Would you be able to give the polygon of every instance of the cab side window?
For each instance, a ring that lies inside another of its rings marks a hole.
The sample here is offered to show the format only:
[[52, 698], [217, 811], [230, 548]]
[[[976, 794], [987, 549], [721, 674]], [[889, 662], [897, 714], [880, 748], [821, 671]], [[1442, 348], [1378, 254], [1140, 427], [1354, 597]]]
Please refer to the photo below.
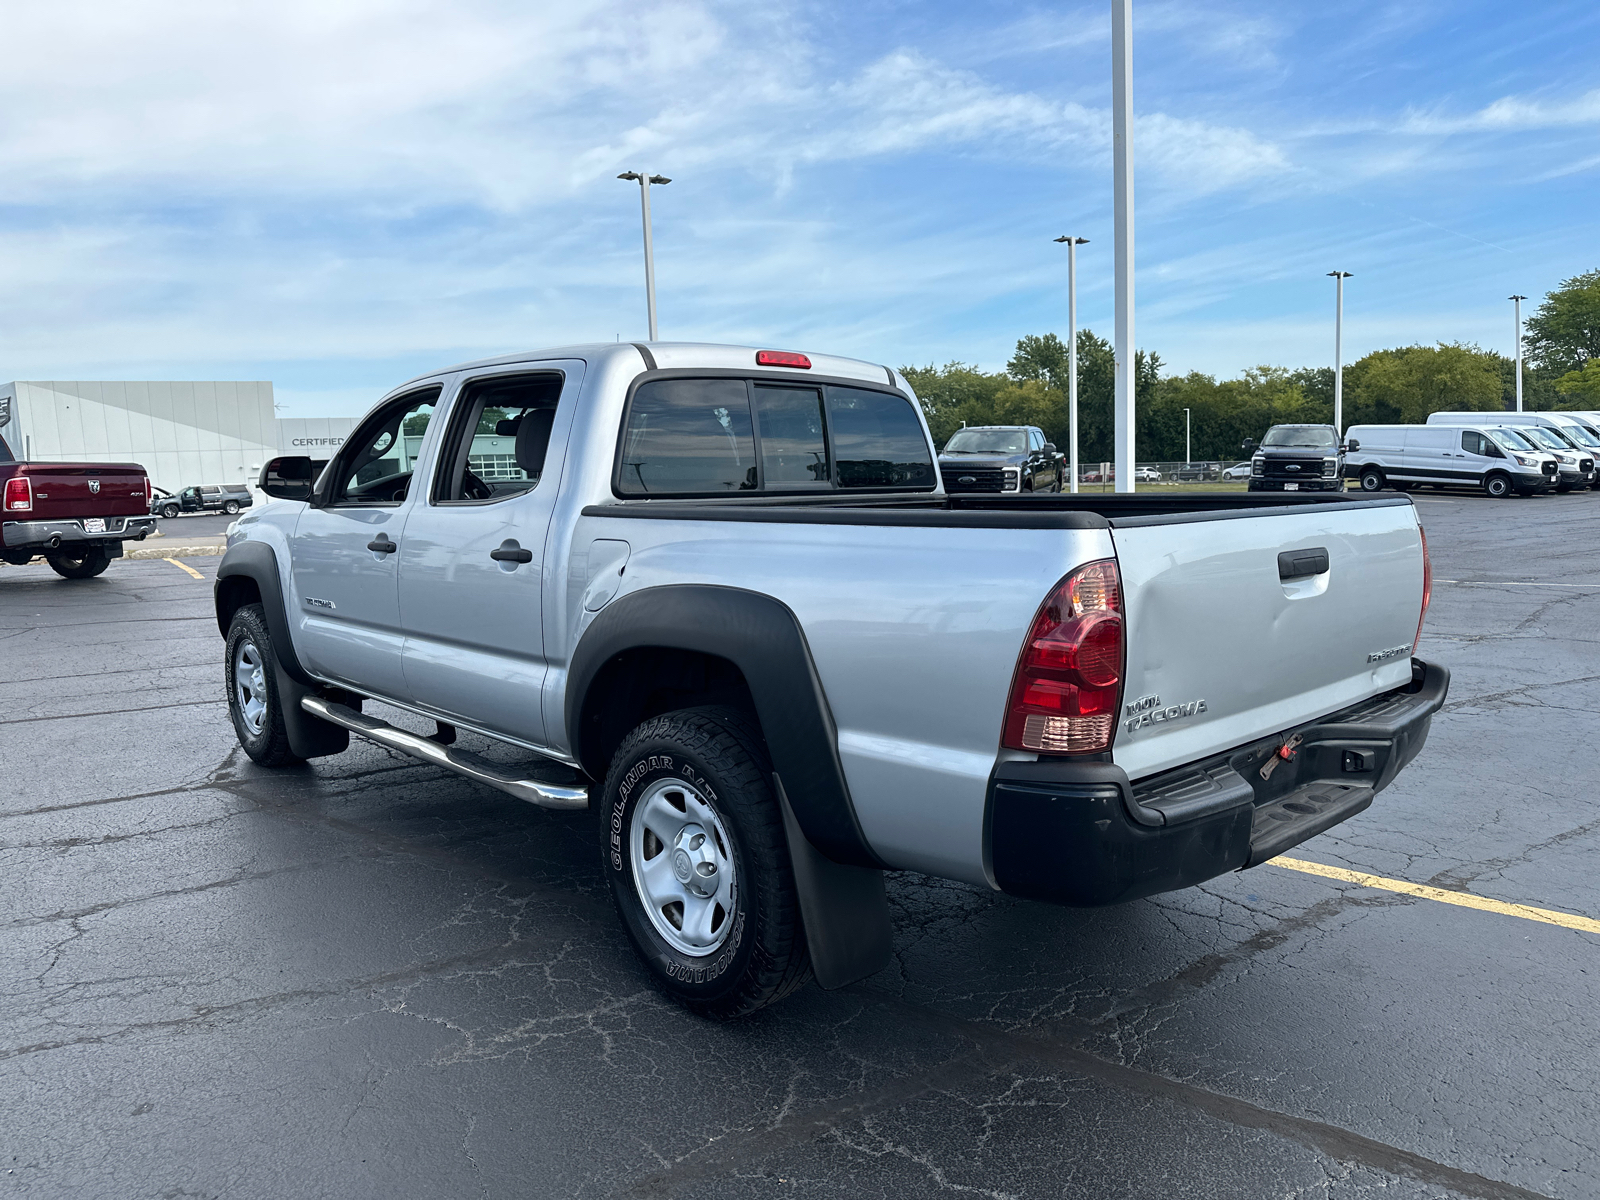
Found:
[[1481, 455], [1485, 454], [1482, 435], [1474, 431], [1464, 431], [1461, 436], [1461, 445], [1463, 450], [1472, 455]]
[[646, 496], [656, 494], [729, 494], [757, 488], [757, 470], [747, 384], [741, 379], [673, 379], [651, 381], [639, 387], [633, 398], [622, 438], [617, 489], [621, 495]]
[[563, 383], [560, 373], [539, 374], [468, 381], [455, 405], [435, 481], [433, 499], [436, 504], [482, 503], [520, 495], [537, 488], [544, 474], [550, 438]]
[[412, 472], [441, 389], [433, 388], [398, 399], [372, 415], [348, 440], [335, 465], [335, 474], [327, 502], [332, 505], [351, 506], [399, 504], [409, 492]]

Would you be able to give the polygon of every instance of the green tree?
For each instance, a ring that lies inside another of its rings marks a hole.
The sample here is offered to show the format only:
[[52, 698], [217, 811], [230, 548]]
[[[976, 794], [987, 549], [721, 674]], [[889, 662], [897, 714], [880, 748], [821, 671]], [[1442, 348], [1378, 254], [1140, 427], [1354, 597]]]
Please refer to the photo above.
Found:
[[1464, 343], [1442, 343], [1433, 347], [1417, 345], [1372, 352], [1350, 366], [1345, 373], [1345, 425], [1373, 423], [1386, 424], [1424, 423], [1429, 414], [1439, 411], [1501, 411], [1503, 391], [1499, 356]]
[[1555, 382], [1555, 390], [1567, 401], [1575, 399], [1582, 403], [1568, 405], [1589, 409], [1600, 409], [1600, 357], [1589, 361], [1582, 370], [1568, 372]]
[[1556, 377], [1582, 370], [1587, 362], [1600, 357], [1600, 268], [1563, 281], [1560, 287], [1548, 293], [1538, 309], [1526, 322], [1525, 345], [1529, 356], [1536, 365]]
[[951, 362], [942, 367], [902, 367], [901, 372], [911, 385], [923, 407], [936, 445], [941, 448], [962, 424], [996, 424], [994, 416], [995, 397], [1012, 382], [1002, 373], [988, 374], [969, 364]]

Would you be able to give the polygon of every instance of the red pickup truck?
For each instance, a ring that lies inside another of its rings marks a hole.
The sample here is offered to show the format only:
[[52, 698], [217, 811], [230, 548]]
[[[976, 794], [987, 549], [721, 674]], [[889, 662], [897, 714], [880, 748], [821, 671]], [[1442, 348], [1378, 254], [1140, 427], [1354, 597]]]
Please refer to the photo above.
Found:
[[40, 554], [59, 575], [71, 579], [92, 578], [105, 570], [111, 559], [123, 556], [123, 541], [143, 539], [156, 528], [156, 518], [150, 514], [152, 489], [144, 467], [134, 464], [16, 462], [4, 439], [0, 437], [0, 560], [21, 566]]

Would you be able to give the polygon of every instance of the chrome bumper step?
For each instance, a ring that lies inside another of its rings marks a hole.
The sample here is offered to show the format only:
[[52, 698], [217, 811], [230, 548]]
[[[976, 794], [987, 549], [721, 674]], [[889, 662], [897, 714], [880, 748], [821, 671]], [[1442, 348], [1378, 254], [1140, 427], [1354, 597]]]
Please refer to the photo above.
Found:
[[312, 715], [383, 745], [452, 771], [541, 807], [562, 810], [580, 810], [588, 808], [588, 787], [564, 786], [527, 778], [516, 768], [498, 764], [466, 751], [457, 750], [363, 714], [346, 706], [308, 695], [301, 699], [301, 707]]

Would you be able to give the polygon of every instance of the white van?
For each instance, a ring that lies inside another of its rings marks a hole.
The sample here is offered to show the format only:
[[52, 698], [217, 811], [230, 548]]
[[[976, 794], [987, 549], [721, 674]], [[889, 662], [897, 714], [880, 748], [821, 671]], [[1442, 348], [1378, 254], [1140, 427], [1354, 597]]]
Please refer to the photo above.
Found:
[[1443, 412], [1431, 414], [1427, 423], [1475, 427], [1485, 424], [1497, 426], [1529, 426], [1554, 430], [1559, 440], [1557, 445], [1548, 434], [1527, 435], [1538, 447], [1556, 454], [1559, 465], [1560, 481], [1559, 492], [1581, 487], [1600, 489], [1600, 470], [1595, 469], [1596, 462], [1600, 462], [1600, 427], [1592, 414], [1566, 411], [1530, 412], [1495, 412], [1497, 413]]
[[1346, 432], [1346, 478], [1358, 478], [1362, 491], [1378, 491], [1389, 484], [1402, 491], [1420, 485], [1480, 488], [1490, 496], [1532, 495], [1558, 485], [1558, 463], [1552, 453], [1538, 449], [1514, 429], [1489, 425], [1459, 426], [1424, 424], [1351, 426]]

